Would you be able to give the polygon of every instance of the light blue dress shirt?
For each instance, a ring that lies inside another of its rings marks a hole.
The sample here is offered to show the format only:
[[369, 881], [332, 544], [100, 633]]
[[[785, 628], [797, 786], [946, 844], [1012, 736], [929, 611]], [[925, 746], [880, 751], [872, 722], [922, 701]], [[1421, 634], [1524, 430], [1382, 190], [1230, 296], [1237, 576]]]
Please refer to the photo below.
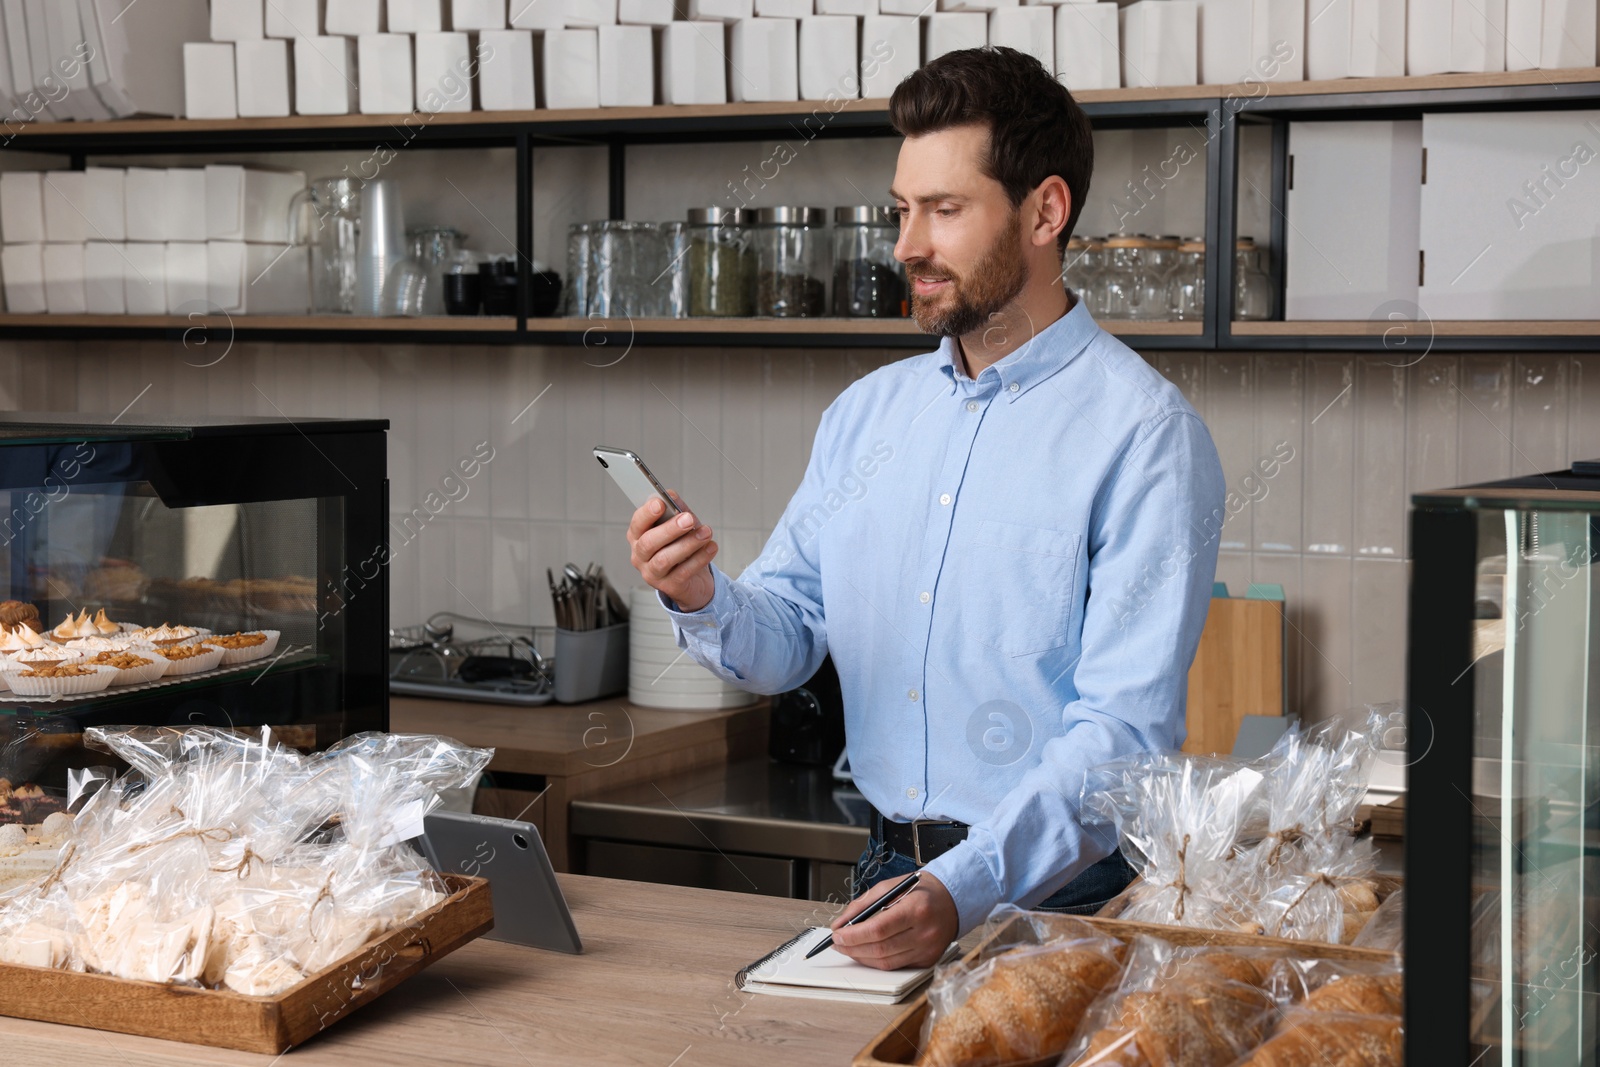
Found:
[[1078, 801], [1086, 769], [1142, 751], [1175, 748], [1183, 742], [1187, 675], [1209, 606], [1226, 487], [1208, 429], [1177, 389], [1133, 351], [1099, 328], [1079, 301], [1028, 343], [971, 379], [959, 367], [956, 342], [877, 370], [848, 387], [823, 414], [805, 476], [760, 557], [735, 580], [714, 566], [714, 597], [703, 610], [686, 614], [663, 595], [682, 649], [714, 673], [757, 693], [779, 693], [807, 681], [830, 651], [842, 686], [850, 761], [858, 788], [887, 819], [956, 819], [972, 825], [967, 840], [926, 866], [952, 893], [965, 932], [1000, 902], [1036, 905], [1116, 846], [1112, 834], [1079, 824]]

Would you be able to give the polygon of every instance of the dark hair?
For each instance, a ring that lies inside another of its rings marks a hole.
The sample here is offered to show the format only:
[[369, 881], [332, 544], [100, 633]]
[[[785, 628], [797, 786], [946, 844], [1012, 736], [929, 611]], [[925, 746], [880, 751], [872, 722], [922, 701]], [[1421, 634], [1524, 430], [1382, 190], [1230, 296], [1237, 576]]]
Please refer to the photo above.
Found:
[[1070, 214], [1058, 237], [1058, 250], [1063, 251], [1081, 213], [1093, 171], [1093, 145], [1090, 121], [1063, 84], [1057, 81], [1034, 56], [1008, 47], [987, 47], [946, 52], [905, 78], [895, 89], [888, 104], [891, 124], [901, 136], [911, 137], [968, 124], [986, 124], [990, 133], [989, 153], [983, 171], [1002, 185], [1014, 209], [1050, 175], [1060, 175], [1071, 193]]

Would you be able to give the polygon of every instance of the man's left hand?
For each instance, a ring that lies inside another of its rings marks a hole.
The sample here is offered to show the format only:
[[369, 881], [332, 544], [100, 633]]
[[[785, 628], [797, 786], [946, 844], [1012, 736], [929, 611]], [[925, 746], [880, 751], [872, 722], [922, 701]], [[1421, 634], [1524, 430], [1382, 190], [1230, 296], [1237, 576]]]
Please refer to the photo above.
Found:
[[933, 876], [924, 871], [917, 887], [866, 922], [848, 928], [844, 924], [898, 884], [901, 879], [886, 879], [859, 896], [832, 922], [835, 949], [864, 965], [887, 970], [911, 967], [931, 966], [941, 958], [950, 942], [956, 939], [959, 927], [958, 910], [947, 888]]

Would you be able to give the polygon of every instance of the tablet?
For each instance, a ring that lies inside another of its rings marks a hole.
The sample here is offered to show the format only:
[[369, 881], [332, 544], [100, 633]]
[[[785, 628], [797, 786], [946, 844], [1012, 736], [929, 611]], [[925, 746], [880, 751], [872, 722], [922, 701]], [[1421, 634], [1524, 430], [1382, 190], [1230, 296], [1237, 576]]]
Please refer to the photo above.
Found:
[[532, 823], [442, 810], [425, 816], [424, 836], [416, 842], [437, 871], [488, 878], [491, 885], [495, 925], [486, 938], [574, 954], [582, 952], [581, 941], [536, 827]]

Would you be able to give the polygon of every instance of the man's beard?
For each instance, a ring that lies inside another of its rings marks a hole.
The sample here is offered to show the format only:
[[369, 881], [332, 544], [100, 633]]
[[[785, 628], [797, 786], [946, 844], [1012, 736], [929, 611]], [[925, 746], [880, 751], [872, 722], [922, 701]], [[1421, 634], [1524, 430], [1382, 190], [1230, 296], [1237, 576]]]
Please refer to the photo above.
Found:
[[1016, 229], [1019, 214], [1014, 211], [1008, 224], [1002, 228], [993, 245], [964, 277], [934, 268], [925, 261], [907, 264], [908, 278], [950, 279], [952, 283], [939, 293], [924, 296], [912, 290], [912, 316], [922, 331], [940, 336], [964, 336], [981, 327], [1020, 293], [1029, 280], [1028, 264], [1020, 249]]

